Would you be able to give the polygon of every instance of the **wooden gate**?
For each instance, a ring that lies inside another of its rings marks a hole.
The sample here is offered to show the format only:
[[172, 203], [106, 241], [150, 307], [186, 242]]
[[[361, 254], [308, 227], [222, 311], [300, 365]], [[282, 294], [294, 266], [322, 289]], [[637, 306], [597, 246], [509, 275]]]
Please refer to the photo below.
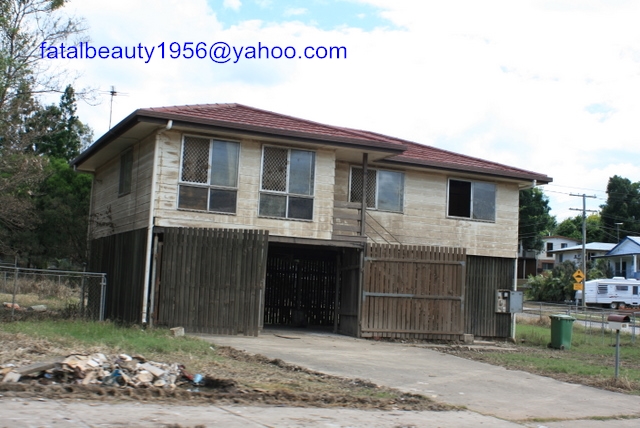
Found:
[[268, 236], [267, 231], [181, 228], [167, 228], [164, 232], [161, 271], [158, 290], [158, 324], [184, 327], [187, 331], [219, 334], [240, 334], [257, 336], [262, 327], [262, 323]]
[[498, 289], [512, 289], [513, 283], [515, 264], [513, 259], [473, 256], [468, 256], [467, 262], [466, 305], [465, 304], [466, 333], [472, 334], [476, 337], [491, 338], [506, 338], [511, 336], [511, 314], [505, 313], [496, 313], [496, 293]]
[[464, 332], [464, 294], [466, 253], [464, 249], [457, 248], [369, 244], [366, 251], [361, 314], [361, 337], [417, 338], [424, 339], [458, 340]]

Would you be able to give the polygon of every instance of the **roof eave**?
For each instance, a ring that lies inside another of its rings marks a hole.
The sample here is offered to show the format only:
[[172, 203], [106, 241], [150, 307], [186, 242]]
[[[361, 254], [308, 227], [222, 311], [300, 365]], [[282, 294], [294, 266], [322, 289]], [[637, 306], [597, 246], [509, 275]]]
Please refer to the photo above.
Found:
[[190, 124], [197, 124], [209, 126], [230, 131], [241, 131], [248, 134], [263, 135], [268, 135], [274, 137], [285, 136], [283, 137], [298, 138], [313, 142], [329, 144], [336, 143], [342, 145], [347, 145], [378, 150], [388, 152], [392, 154], [399, 154], [407, 150], [407, 145], [387, 143], [379, 141], [332, 136], [323, 136], [319, 134], [297, 131], [286, 130], [219, 120], [202, 118], [172, 113], [160, 112], [146, 109], [138, 110], [141, 117], [156, 118], [174, 121], [174, 126], [180, 123], [186, 126]]
[[465, 172], [469, 172], [498, 177], [503, 178], [531, 181], [535, 180], [538, 185], [547, 184], [553, 181], [552, 178], [542, 174], [534, 174], [523, 171], [523, 173], [506, 171], [498, 171], [487, 168], [482, 168], [471, 166], [462, 166], [449, 163], [421, 160], [423, 159], [408, 159], [404, 157], [400, 159], [385, 159], [378, 162], [406, 165], [430, 168], [448, 171]]

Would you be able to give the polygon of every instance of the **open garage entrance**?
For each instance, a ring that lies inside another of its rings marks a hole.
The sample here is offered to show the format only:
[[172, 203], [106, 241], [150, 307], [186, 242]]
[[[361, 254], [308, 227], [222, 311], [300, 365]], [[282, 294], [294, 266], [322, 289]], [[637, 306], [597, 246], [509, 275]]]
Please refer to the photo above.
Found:
[[[268, 253], [265, 286], [264, 313], [263, 321], [264, 327], [275, 326], [301, 327], [330, 329], [347, 334], [356, 334], [340, 328], [340, 311], [341, 301], [347, 303], [351, 300], [349, 296], [353, 290], [357, 290], [357, 281], [349, 279], [355, 275], [347, 275], [343, 269], [345, 258], [352, 257], [358, 250], [332, 247], [293, 245], [270, 243]], [[349, 307], [349, 313], [354, 311]]]

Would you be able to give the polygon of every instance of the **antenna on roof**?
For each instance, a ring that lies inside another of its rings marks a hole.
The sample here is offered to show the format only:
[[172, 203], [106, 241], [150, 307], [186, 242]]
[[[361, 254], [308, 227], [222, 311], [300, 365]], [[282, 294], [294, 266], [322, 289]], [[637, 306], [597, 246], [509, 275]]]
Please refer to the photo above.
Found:
[[129, 94], [127, 94], [119, 92], [116, 91], [115, 86], [111, 86], [111, 90], [110, 91], [106, 91], [110, 96], [110, 103], [109, 124], [109, 129], [111, 129], [112, 115], [113, 104], [113, 100], [114, 96], [125, 96]]

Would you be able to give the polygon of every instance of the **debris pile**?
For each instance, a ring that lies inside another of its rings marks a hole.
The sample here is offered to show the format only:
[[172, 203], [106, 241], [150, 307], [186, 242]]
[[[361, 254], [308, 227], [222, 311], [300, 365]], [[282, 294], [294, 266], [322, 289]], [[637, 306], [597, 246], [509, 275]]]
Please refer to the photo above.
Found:
[[121, 354], [111, 359], [101, 353], [97, 353], [89, 355], [81, 355], [75, 354], [64, 357], [60, 357], [18, 368], [11, 364], [0, 366], [0, 373], [3, 383], [36, 380], [41, 384], [64, 384], [101, 385], [115, 387], [145, 388], [154, 387], [169, 388], [173, 389], [179, 386], [210, 386], [207, 384], [220, 381], [188, 372], [183, 365], [175, 363], [169, 364], [148, 361], [141, 355], [130, 356], [126, 354]]

